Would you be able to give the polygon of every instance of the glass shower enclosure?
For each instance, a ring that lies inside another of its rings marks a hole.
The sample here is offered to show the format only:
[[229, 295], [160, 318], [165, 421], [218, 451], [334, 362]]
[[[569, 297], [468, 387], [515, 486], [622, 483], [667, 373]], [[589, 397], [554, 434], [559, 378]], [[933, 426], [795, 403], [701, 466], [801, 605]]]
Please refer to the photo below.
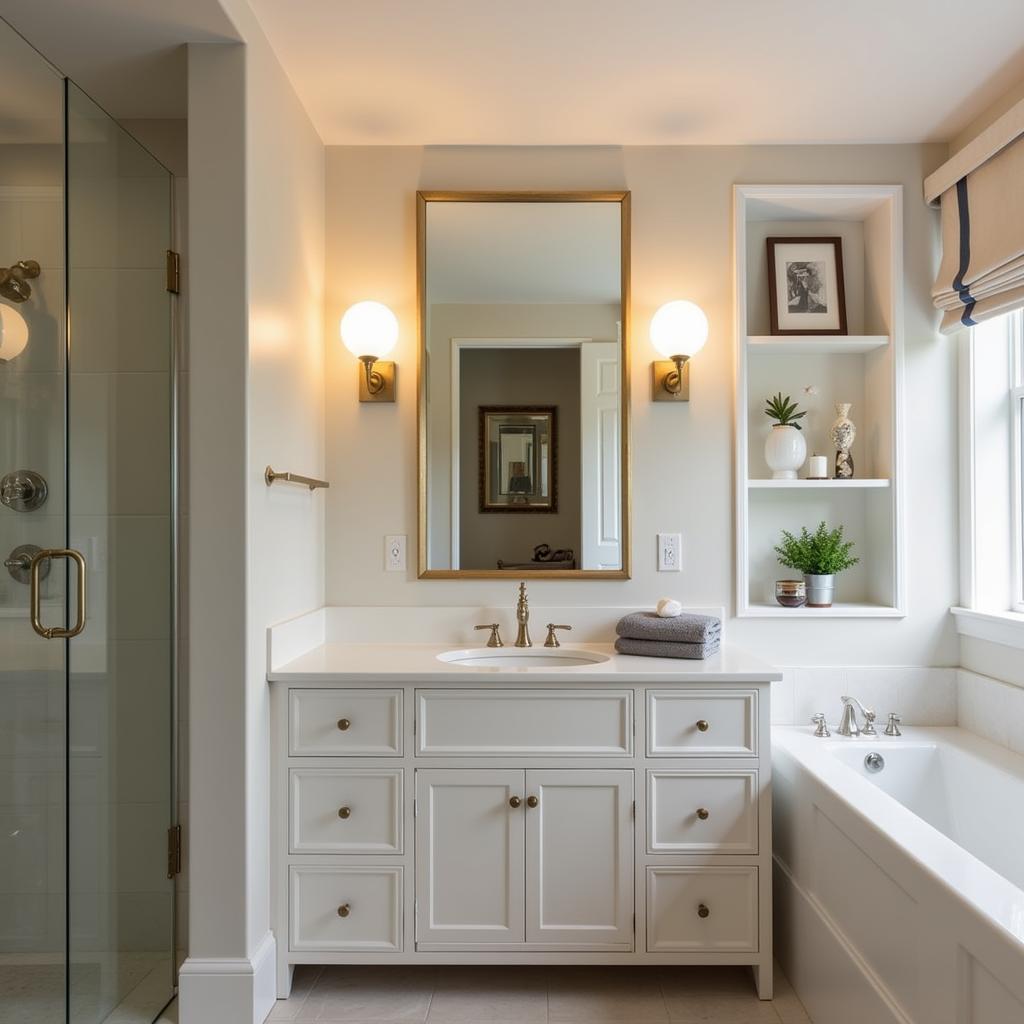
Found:
[[151, 1022], [174, 993], [174, 762], [175, 363], [167, 259], [172, 237], [171, 174], [76, 87], [0, 20], [0, 978], [0, 1024]]

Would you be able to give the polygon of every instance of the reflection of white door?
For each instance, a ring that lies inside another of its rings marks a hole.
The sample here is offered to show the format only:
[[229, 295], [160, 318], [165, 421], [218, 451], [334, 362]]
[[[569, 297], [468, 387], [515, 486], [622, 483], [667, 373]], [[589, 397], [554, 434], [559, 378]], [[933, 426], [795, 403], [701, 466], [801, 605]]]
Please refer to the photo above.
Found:
[[622, 568], [620, 480], [620, 386], [619, 345], [615, 342], [590, 342], [581, 345], [581, 497], [582, 569], [618, 569]]

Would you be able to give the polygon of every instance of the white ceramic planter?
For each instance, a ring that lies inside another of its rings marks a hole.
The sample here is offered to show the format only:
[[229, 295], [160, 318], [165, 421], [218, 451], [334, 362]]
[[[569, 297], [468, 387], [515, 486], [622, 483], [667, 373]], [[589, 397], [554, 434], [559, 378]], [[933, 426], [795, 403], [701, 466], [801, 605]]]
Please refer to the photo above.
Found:
[[765, 459], [773, 474], [773, 479], [796, 479], [798, 470], [803, 466], [807, 455], [807, 448], [802, 432], [794, 426], [774, 424], [765, 444]]
[[835, 585], [835, 574], [823, 575], [805, 574], [804, 578], [806, 583], [807, 607], [831, 607], [834, 599]]

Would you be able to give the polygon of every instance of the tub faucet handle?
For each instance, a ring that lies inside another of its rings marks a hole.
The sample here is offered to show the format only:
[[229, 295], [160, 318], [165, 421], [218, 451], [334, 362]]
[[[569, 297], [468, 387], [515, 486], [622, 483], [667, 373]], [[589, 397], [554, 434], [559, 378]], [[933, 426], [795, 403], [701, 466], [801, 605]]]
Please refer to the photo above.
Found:
[[828, 727], [825, 714], [820, 712], [813, 715], [811, 721], [815, 728], [814, 736], [820, 738], [826, 738], [832, 736]]
[[884, 735], [892, 737], [898, 737], [902, 735], [899, 725], [902, 721], [901, 716], [896, 713], [889, 713], [888, 718], [888, 722], [884, 731]]
[[874, 724], [876, 719], [876, 712], [871, 709], [864, 709], [863, 712], [865, 723], [861, 733], [866, 736], [876, 736], [877, 732]]

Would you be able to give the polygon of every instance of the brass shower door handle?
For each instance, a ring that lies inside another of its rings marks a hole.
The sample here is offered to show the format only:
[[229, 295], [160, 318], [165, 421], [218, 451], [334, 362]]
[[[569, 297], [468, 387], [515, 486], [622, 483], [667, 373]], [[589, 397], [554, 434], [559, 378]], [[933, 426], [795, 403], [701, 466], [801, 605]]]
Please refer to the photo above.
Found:
[[[30, 566], [30, 615], [32, 627], [37, 634], [45, 639], [73, 638], [83, 632], [86, 622], [86, 562], [81, 553], [72, 549], [42, 549], [33, 556]], [[58, 626], [45, 627], [41, 622], [41, 580], [43, 563], [49, 560], [59, 558], [68, 559], [74, 562], [77, 568], [77, 611], [75, 625], [70, 628]]]

